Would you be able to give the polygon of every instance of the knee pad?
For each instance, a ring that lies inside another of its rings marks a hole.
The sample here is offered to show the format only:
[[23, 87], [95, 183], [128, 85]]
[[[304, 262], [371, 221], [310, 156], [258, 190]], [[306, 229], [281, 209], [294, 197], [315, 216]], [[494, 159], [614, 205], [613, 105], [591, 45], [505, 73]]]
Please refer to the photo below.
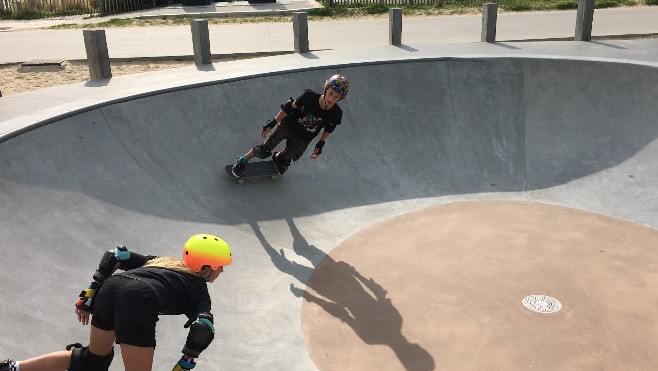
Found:
[[272, 153], [265, 144], [261, 144], [254, 147], [253, 148], [254, 154], [257, 158], [261, 159], [265, 159], [271, 156], [273, 154]]
[[67, 350], [72, 350], [70, 365], [68, 371], [107, 371], [113, 359], [114, 354], [113, 347], [109, 354], [105, 356], [100, 356], [93, 353], [88, 350], [88, 346], [83, 348], [81, 344], [77, 343], [76, 344], [72, 344], [66, 347]]

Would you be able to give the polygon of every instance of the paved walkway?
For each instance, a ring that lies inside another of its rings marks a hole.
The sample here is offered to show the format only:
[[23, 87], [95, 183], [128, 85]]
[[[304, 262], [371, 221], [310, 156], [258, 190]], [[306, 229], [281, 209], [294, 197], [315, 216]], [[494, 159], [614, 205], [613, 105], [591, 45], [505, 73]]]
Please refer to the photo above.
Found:
[[[49, 22], [65, 22], [61, 20], [48, 21], [26, 22], [20, 26], [10, 22], [0, 22], [0, 29], [4, 27], [5, 31], [0, 33], [0, 64], [15, 63], [36, 59], [54, 59], [73, 60], [86, 58], [81, 29], [60, 30], [38, 29], [26, 30], [27, 25], [42, 26]], [[110, 57], [116, 58], [191, 56], [192, 52], [191, 34], [188, 26], [170, 26], [172, 27], [107, 28], [106, 33]], [[293, 51], [293, 35], [291, 22], [210, 25], [211, 50], [213, 54], [265, 53]], [[309, 22], [309, 47], [313, 50], [358, 48], [388, 44], [388, 18], [373, 20], [346, 20]], [[559, 11], [557, 12], [503, 13], [498, 16], [497, 41], [527, 40], [568, 39], [574, 36], [576, 11]], [[402, 42], [406, 44], [425, 43], [459, 43], [480, 41], [481, 15], [404, 18]], [[632, 8], [596, 10], [592, 34], [596, 37], [618, 37], [628, 35], [658, 35], [658, 7], [636, 7]], [[282, 3], [247, 6], [184, 7], [176, 6], [150, 11], [123, 15], [124, 17], [153, 16], [159, 14], [202, 14], [209, 16], [228, 13], [230, 9], [252, 8], [264, 14], [274, 11], [288, 11], [311, 8], [316, 3], [311, 1], [292, 1], [287, 5]], [[102, 19], [79, 20], [92, 23]]]

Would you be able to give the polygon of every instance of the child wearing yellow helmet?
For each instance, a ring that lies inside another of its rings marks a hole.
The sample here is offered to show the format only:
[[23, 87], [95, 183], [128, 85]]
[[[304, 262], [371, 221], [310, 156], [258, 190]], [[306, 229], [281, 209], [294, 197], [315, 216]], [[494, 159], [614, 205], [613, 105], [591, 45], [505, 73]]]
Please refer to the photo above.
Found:
[[[124, 246], [105, 252], [90, 286], [79, 295], [75, 312], [83, 325], [91, 324], [89, 345], [85, 347], [78, 343], [67, 346], [65, 351], [56, 352], [19, 362], [8, 360], [0, 362], [0, 371], [14, 371], [18, 369], [61, 370], [79, 371], [90, 370], [108, 370], [113, 358], [113, 343], [119, 343], [125, 369], [144, 371], [151, 371], [156, 342], [155, 337], [155, 327], [159, 314], [171, 315], [184, 314], [189, 318], [185, 326], [190, 329], [182, 351], [183, 355], [175, 366], [175, 370], [189, 370], [195, 366], [195, 360], [210, 344], [214, 337], [214, 326], [207, 284], [215, 281], [225, 266], [232, 264], [232, 257], [229, 245], [221, 238], [208, 234], [198, 234], [188, 239], [184, 246], [182, 260], [168, 257], [146, 256], [130, 251]], [[115, 273], [119, 269], [124, 272]]]

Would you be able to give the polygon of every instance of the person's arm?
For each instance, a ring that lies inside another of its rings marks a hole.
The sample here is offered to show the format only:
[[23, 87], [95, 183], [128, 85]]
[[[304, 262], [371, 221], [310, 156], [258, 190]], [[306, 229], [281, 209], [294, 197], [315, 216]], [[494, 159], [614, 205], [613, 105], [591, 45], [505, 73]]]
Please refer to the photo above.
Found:
[[213, 315], [209, 312], [201, 312], [197, 316], [186, 323], [185, 328], [189, 327], [190, 329], [184, 346], [182, 350], [183, 355], [173, 370], [191, 370], [196, 364], [194, 360], [199, 357], [200, 353], [204, 351], [210, 344], [213, 340], [215, 331], [213, 320]]
[[154, 256], [145, 256], [129, 251], [124, 245], [111, 250], [106, 250], [93, 277], [93, 280], [87, 289], [81, 292], [75, 305], [76, 307], [75, 313], [78, 315], [78, 320], [84, 325], [88, 324], [91, 302], [96, 290], [100, 285], [104, 281], [112, 275], [117, 269], [128, 270], [142, 266]]
[[281, 110], [273, 119], [267, 121], [266, 125], [262, 127], [262, 129], [261, 136], [266, 137], [271, 130], [278, 124], [284, 120], [287, 115], [286, 111]]
[[317, 159], [322, 152], [322, 150], [326, 141], [330, 135], [332, 133], [325, 131], [322, 132], [321, 138], [317, 143], [313, 152], [310, 157], [313, 159]]
[[271, 120], [269, 120], [265, 126], [263, 126], [261, 134], [264, 137], [266, 137], [270, 130], [275, 127], [279, 123], [280, 123], [291, 113], [298, 108], [295, 100], [291, 97], [288, 101], [281, 105], [281, 109], [275, 117]]

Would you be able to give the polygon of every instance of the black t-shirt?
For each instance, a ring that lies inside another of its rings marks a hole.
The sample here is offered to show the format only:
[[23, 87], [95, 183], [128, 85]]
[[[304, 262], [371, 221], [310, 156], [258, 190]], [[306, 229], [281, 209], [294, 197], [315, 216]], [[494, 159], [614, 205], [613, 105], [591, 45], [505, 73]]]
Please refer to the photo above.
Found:
[[321, 95], [311, 90], [307, 90], [295, 100], [297, 108], [292, 111], [283, 121], [292, 127], [294, 132], [298, 134], [303, 138], [310, 141], [318, 135], [322, 129], [330, 133], [334, 131], [337, 126], [341, 124], [342, 116], [342, 110], [336, 103], [330, 110], [325, 110], [320, 107], [319, 100]]
[[203, 278], [163, 268], [153, 267], [140, 267], [115, 274], [126, 277], [139, 280], [148, 284], [155, 290], [159, 300], [159, 310], [161, 314], [172, 315], [184, 314], [190, 319], [195, 319], [201, 311], [209, 313], [211, 309], [211, 301], [206, 282]]

